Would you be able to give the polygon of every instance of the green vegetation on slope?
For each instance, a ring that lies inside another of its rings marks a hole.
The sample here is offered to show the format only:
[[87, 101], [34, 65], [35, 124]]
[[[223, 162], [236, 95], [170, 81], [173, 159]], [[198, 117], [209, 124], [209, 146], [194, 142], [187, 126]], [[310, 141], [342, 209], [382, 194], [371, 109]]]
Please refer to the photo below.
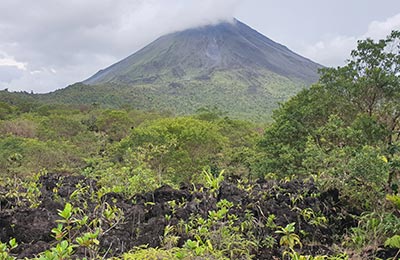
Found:
[[[357, 49], [352, 52], [352, 59], [346, 66], [335, 69], [324, 69], [320, 82], [308, 90], [305, 90], [284, 105], [275, 114], [275, 122], [266, 132], [261, 145], [269, 157], [264, 166], [266, 170], [284, 175], [307, 175], [312, 174], [325, 175], [335, 179], [337, 185], [373, 186], [374, 196], [379, 195], [384, 196], [384, 192], [396, 185], [396, 175], [399, 169], [398, 155], [400, 122], [400, 99], [399, 62], [400, 56], [397, 44], [399, 33], [393, 32], [387, 39], [376, 42], [370, 40], [360, 41]], [[391, 52], [387, 52], [387, 47], [395, 45]], [[368, 203], [363, 196], [359, 196], [364, 202]], [[365, 191], [371, 195], [370, 190]]]
[[117, 108], [126, 105], [136, 109], [145, 110], [169, 111], [177, 115], [186, 115], [195, 114], [198, 109], [215, 107], [226, 112], [230, 117], [258, 122], [271, 121], [271, 111], [277, 108], [279, 103], [285, 101], [306, 87], [305, 83], [297, 82], [270, 72], [266, 70], [255, 71], [252, 76], [246, 75], [246, 70], [234, 70], [232, 71], [216, 71], [210, 75], [209, 79], [196, 79], [186, 80], [172, 77], [168, 78], [163, 77], [150, 84], [143, 83], [132, 86], [109, 83], [91, 86], [78, 83], [65, 89], [41, 96], [37, 96], [40, 101], [48, 103], [83, 104], [89, 105], [95, 103], [104, 107]]
[[[105, 258], [113, 256], [125, 259], [269, 259], [276, 257], [283, 259], [396, 259], [400, 252], [400, 175], [400, 32], [394, 32], [385, 39], [377, 42], [368, 39], [359, 42], [347, 66], [322, 70], [321, 80], [309, 89], [302, 91], [275, 111], [273, 123], [264, 129], [249, 122], [232, 119], [217, 110], [201, 109], [196, 115], [179, 117], [130, 109], [104, 109], [97, 106], [60, 106], [26, 102], [30, 98], [7, 93], [11, 98], [0, 103], [0, 168], [1, 174], [0, 197], [0, 255], [7, 260], [24, 254], [37, 259], [67, 259], [73, 257]], [[24, 225], [27, 210], [45, 223], [34, 228], [51, 227], [32, 242], [24, 233], [32, 227]]]
[[[232, 118], [258, 122], [271, 121], [271, 114], [274, 109], [278, 108], [278, 104], [285, 101], [318, 80], [318, 69], [323, 67], [291, 51], [287, 48], [271, 40], [236, 20], [232, 23], [224, 22], [174, 33], [161, 37], [139, 51], [101, 71], [84, 81], [48, 94], [32, 95], [21, 94], [21, 97], [35, 99], [47, 103], [86, 105], [98, 104], [103, 107], [116, 109], [125, 106], [141, 110], [169, 111], [177, 115], [193, 115], [198, 109], [216, 107]], [[0, 100], [4, 98], [7, 93], [0, 92]]]

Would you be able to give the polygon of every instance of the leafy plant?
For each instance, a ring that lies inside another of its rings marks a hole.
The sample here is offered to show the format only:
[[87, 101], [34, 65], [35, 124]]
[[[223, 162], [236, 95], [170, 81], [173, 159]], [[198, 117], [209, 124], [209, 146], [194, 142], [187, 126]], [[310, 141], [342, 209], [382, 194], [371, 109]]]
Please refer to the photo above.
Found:
[[204, 179], [205, 183], [205, 186], [210, 189], [211, 193], [215, 196], [219, 190], [220, 186], [220, 185], [224, 179], [224, 170], [220, 171], [218, 175], [216, 176], [213, 175], [210, 170], [203, 170], [202, 175]]
[[164, 229], [164, 232], [162, 240], [162, 246], [167, 249], [170, 249], [176, 246], [177, 246], [180, 236], [177, 236], [173, 234], [174, 230], [174, 226], [167, 225]]
[[316, 226], [321, 226], [325, 227], [328, 222], [327, 218], [321, 214], [320, 213], [316, 213], [310, 208], [306, 208], [302, 210], [301, 209], [300, 214], [303, 218], [306, 221], [310, 224]]
[[389, 237], [396, 235], [396, 233], [400, 228], [400, 219], [389, 212], [367, 212], [362, 214], [359, 220], [357, 227], [351, 228], [351, 232], [349, 237], [347, 238], [346, 243], [351, 246], [357, 249], [361, 249], [368, 245], [374, 248], [378, 248], [378, 246], [384, 244], [385, 240]]
[[290, 249], [293, 249], [296, 245], [300, 245], [298, 246], [302, 247], [302, 242], [301, 244], [300, 238], [295, 232], [295, 222], [289, 224], [284, 227], [279, 227], [279, 230], [275, 231], [275, 233], [283, 235], [282, 236], [280, 239], [280, 245], [284, 246]]
[[87, 232], [76, 238], [76, 243], [80, 246], [84, 248], [85, 248], [85, 256], [86, 254], [86, 250], [90, 251], [89, 252], [89, 257], [90, 259], [94, 259], [96, 258], [99, 244], [100, 243], [98, 239], [97, 239], [99, 235], [100, 231], [99, 227], [95, 232]]
[[386, 197], [386, 199], [392, 203], [399, 211], [400, 209], [400, 196], [397, 194], [387, 194]]
[[53, 247], [49, 250], [46, 251], [39, 256], [39, 260], [66, 260], [71, 259], [72, 255], [73, 255], [75, 246], [72, 245], [67, 242], [69, 241], [63, 240], [54, 247]]
[[10, 252], [18, 246], [18, 243], [17, 243], [15, 238], [11, 238], [8, 243], [4, 243], [0, 242], [0, 258], [6, 260], [12, 260], [16, 259], [16, 258], [10, 255]]
[[400, 235], [395, 235], [391, 237], [387, 239], [386, 238], [385, 244], [384, 242], [385, 247], [396, 248], [394, 249], [399, 249], [395, 256], [393, 258], [394, 260], [397, 259], [400, 254]]

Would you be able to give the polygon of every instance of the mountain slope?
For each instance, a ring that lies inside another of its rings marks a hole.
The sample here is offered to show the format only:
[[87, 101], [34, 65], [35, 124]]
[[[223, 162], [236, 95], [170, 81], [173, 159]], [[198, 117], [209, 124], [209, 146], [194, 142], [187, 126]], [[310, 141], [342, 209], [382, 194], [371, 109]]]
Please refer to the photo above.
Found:
[[48, 99], [69, 103], [90, 102], [95, 102], [106, 105], [115, 106], [128, 103], [138, 109], [157, 109], [168, 110], [178, 114], [188, 114], [205, 107], [216, 107], [234, 117], [244, 117], [259, 121], [269, 119], [272, 109], [276, 108], [278, 103], [286, 100], [303, 88], [318, 80], [317, 71], [321, 66], [291, 51], [286, 47], [271, 40], [237, 20], [185, 30], [169, 34], [161, 37], [132, 55], [113, 65], [97, 73], [83, 82], [46, 95]]
[[313, 82], [317, 80], [316, 70], [321, 66], [294, 53], [282, 45], [276, 43], [242, 23], [236, 20], [232, 23], [224, 22], [219, 24], [186, 30], [161, 37], [141, 50], [104, 70], [100, 71], [83, 83], [96, 84], [109, 82], [130, 84], [140, 82], [147, 83], [153, 81], [158, 77], [164, 76], [170, 73], [172, 77], [191, 79], [191, 76], [207, 76], [215, 70], [222, 70], [245, 69], [249, 71], [262, 68], [286, 77], [301, 79], [307, 82]]

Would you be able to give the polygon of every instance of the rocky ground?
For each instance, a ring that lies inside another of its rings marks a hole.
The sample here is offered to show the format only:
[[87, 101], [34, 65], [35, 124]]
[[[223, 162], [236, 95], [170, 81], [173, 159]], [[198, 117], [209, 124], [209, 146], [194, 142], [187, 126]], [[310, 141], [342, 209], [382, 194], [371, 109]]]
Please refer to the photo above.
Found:
[[[166, 225], [176, 226], [183, 222], [187, 223], [195, 216], [201, 216], [206, 219], [210, 211], [217, 210], [217, 203], [225, 199], [233, 204], [228, 213], [237, 216], [236, 223], [241, 223], [252, 214], [252, 233], [255, 238], [273, 237], [278, 242], [272, 247], [265, 245], [258, 246], [252, 253], [256, 259], [280, 259], [285, 248], [279, 245], [280, 234], [274, 232], [279, 226], [284, 227], [288, 224], [295, 222], [296, 232], [301, 238], [302, 247], [296, 250], [306, 255], [333, 255], [335, 246], [349, 229], [357, 225], [356, 217], [359, 213], [344, 201], [341, 200], [337, 189], [321, 193], [313, 182], [296, 180], [288, 182], [264, 181], [241, 187], [228, 182], [223, 182], [218, 190], [213, 192], [203, 187], [191, 185], [184, 185], [179, 189], [163, 186], [151, 193], [139, 194], [129, 199], [115, 193], [107, 193], [98, 198], [93, 198], [92, 194], [99, 194], [95, 181], [79, 176], [56, 176], [48, 174], [39, 180], [40, 188], [39, 206], [31, 207], [26, 203], [18, 203], [17, 199], [3, 195], [1, 200], [0, 223], [0, 240], [5, 242], [14, 237], [20, 245], [12, 252], [19, 258], [32, 257], [48, 249], [56, 243], [51, 230], [58, 225], [56, 221], [60, 218], [58, 212], [64, 208], [64, 204], [69, 201], [92, 219], [96, 218], [104, 205], [116, 206], [124, 214], [122, 219], [115, 218], [113, 223], [101, 222], [102, 230], [108, 230], [99, 236], [99, 252], [106, 257], [118, 256], [137, 246], [161, 247]], [[180, 233], [176, 246], [182, 246], [186, 240], [191, 238], [189, 234]], [[384, 258], [394, 253], [385, 251], [380, 256]], [[273, 226], [267, 224], [274, 214]], [[84, 253], [77, 249], [77, 256]]]

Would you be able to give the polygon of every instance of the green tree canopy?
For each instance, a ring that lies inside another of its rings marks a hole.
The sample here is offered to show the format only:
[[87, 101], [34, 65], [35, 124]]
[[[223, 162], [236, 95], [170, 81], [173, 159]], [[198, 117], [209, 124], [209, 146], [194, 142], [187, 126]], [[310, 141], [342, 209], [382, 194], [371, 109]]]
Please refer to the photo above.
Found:
[[209, 122], [196, 119], [189, 117], [180, 117], [178, 118], [167, 118], [153, 121], [140, 126], [134, 129], [129, 137], [125, 139], [121, 142], [121, 148], [123, 152], [129, 148], [143, 152], [149, 155], [149, 162], [153, 169], [157, 171], [161, 175], [168, 176], [176, 181], [181, 180], [188, 180], [192, 177], [193, 173], [200, 172], [204, 166], [208, 166], [213, 163], [213, 159], [217, 156], [226, 140], [220, 133], [218, 126]]
[[[358, 161], [368, 152], [369, 160], [373, 161], [372, 157], [385, 156], [392, 167], [388, 176], [384, 169], [380, 178], [388, 178], [389, 185], [397, 171], [397, 162], [400, 132], [400, 32], [394, 31], [385, 39], [375, 41], [371, 39], [360, 40], [356, 49], [351, 52], [351, 58], [346, 65], [342, 67], [322, 69], [319, 82], [307, 90], [303, 91], [282, 106], [274, 115], [275, 122], [266, 130], [264, 137], [260, 144], [266, 154], [261, 169], [264, 173], [272, 172], [284, 176], [296, 174], [307, 173], [311, 170], [317, 173], [326, 172], [328, 168], [333, 168], [338, 165]], [[360, 175], [360, 170], [353, 171], [354, 175], [343, 169], [341, 173], [354, 177]], [[366, 175], [373, 172], [372, 168], [368, 170], [362, 169]], [[378, 173], [374, 172], [374, 176], [365, 177], [374, 179]]]

